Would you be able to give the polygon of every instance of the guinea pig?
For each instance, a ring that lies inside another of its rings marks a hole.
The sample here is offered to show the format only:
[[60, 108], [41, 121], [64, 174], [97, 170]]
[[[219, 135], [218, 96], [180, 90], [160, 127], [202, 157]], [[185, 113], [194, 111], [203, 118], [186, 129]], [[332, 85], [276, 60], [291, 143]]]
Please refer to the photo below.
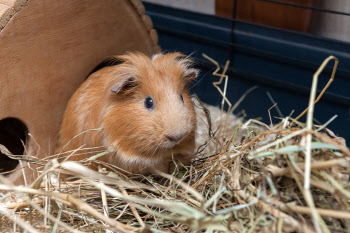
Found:
[[63, 157], [63, 152], [73, 151], [82, 147], [89, 148], [93, 153], [82, 153], [78, 151], [67, 159], [78, 161], [88, 158], [102, 150], [113, 151], [98, 158], [98, 160], [114, 165], [127, 172], [146, 174], [153, 173], [155, 168], [164, 172], [168, 172], [169, 162], [173, 159], [178, 159], [184, 164], [188, 164], [195, 149], [195, 141], [196, 119], [194, 108], [189, 91], [189, 85], [199, 72], [192, 67], [192, 60], [180, 53], [157, 54], [150, 57], [140, 53], [129, 53], [124, 55], [115, 56], [108, 59], [99, 66], [93, 72], [72, 96], [66, 108], [59, 132], [56, 154]]

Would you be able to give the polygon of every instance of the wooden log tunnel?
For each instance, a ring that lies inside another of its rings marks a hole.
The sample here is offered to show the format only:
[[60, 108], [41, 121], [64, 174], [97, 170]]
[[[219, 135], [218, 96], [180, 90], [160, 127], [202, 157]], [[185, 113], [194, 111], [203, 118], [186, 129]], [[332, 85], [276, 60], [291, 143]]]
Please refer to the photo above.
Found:
[[[4, 144], [13, 154], [24, 154], [37, 155], [40, 159], [53, 153], [59, 127], [66, 104], [73, 93], [97, 64], [110, 55], [123, 53], [127, 51], [140, 51], [150, 55], [160, 51], [157, 41], [157, 34], [153, 27], [151, 20], [145, 13], [143, 5], [137, 0], [4, 0], [0, 0], [0, 144]], [[6, 155], [0, 154], [0, 172], [12, 170], [19, 162], [6, 159]], [[10, 179], [17, 183], [23, 182], [21, 170], [9, 174]], [[31, 169], [26, 169], [27, 178], [31, 180], [37, 175]]]

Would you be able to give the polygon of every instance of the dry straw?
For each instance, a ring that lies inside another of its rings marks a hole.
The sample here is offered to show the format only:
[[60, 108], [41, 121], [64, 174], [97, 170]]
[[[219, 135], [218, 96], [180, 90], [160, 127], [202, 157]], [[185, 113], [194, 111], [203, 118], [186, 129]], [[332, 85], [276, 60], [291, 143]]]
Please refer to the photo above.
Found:
[[[41, 162], [34, 156], [28, 155], [28, 160], [40, 165], [37, 169], [38, 177], [29, 187], [11, 185], [4, 176], [0, 177], [0, 190], [4, 191], [0, 203], [1, 220], [0, 225], [0, 232], [25, 230], [29, 232], [185, 232], [347, 232], [350, 227], [350, 187], [349, 183], [350, 167], [350, 152], [343, 139], [336, 136], [326, 127], [335, 117], [322, 125], [313, 125], [313, 111], [315, 105], [333, 80], [338, 60], [333, 57], [326, 59], [314, 76], [309, 105], [304, 112], [294, 119], [290, 116], [280, 118], [280, 123], [267, 125], [255, 119], [246, 120], [239, 114], [235, 116], [231, 114], [248, 93], [244, 94], [233, 106], [225, 95], [230, 91], [228, 87], [227, 65], [220, 74], [221, 68], [217, 62], [207, 56], [217, 67], [214, 74], [221, 79], [213, 84], [222, 96], [221, 110], [196, 101], [198, 120], [198, 150], [193, 157], [192, 165], [186, 168], [179, 163], [173, 163], [171, 175], [159, 172], [156, 177], [139, 175], [127, 176], [121, 173], [111, 165], [102, 164], [95, 159], [110, 152], [104, 150], [81, 163], [69, 161], [57, 162], [54, 155]], [[318, 76], [329, 60], [335, 60], [333, 72], [329, 82], [315, 101], [316, 86]], [[64, 154], [68, 157], [89, 152], [83, 145], [80, 149]], [[90, 170], [86, 165], [94, 162], [100, 167], [99, 172]], [[306, 125], [298, 121], [305, 112], [308, 112]], [[224, 91], [218, 85], [225, 79]], [[224, 104], [228, 104], [228, 113], [224, 112]], [[58, 178], [62, 174], [66, 175], [66, 181]], [[9, 157], [16, 158], [8, 152]]]

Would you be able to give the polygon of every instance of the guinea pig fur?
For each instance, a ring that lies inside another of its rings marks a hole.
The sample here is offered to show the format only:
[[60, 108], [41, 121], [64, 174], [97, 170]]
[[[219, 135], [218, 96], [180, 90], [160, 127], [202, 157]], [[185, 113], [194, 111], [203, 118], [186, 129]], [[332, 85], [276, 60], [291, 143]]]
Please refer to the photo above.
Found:
[[93, 153], [84, 153], [80, 150], [68, 158], [79, 161], [105, 150], [114, 151], [98, 158], [98, 160], [112, 164], [127, 172], [134, 173], [151, 173], [156, 168], [164, 172], [168, 172], [169, 163], [173, 158], [178, 159], [185, 164], [189, 162], [195, 148], [195, 140], [196, 120], [194, 108], [188, 89], [189, 83], [196, 78], [198, 71], [190, 67], [192, 63], [189, 58], [180, 53], [157, 54], [150, 58], [140, 53], [129, 53], [125, 55], [115, 56], [107, 60], [94, 72], [88, 78], [74, 94], [68, 103], [60, 129], [57, 146], [56, 153], [63, 157], [62, 152], [72, 151], [82, 147], [89, 148]]

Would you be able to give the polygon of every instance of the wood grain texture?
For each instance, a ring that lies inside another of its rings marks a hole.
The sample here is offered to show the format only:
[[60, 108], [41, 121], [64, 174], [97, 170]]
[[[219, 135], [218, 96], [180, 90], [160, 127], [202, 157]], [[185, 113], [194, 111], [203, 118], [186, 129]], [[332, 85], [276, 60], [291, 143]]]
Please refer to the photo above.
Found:
[[134, 7], [136, 11], [139, 15], [144, 15], [145, 13], [145, 9], [142, 3], [138, 0], [129, 0], [130, 2]]
[[[237, 5], [236, 18], [247, 21], [271, 26], [275, 27], [307, 32], [309, 29], [312, 11], [311, 10], [277, 4], [275, 3], [267, 2], [256, 0], [234, 0], [230, 1], [224, 0], [216, 0], [216, 14], [226, 17], [232, 18], [234, 6], [234, 1], [237, 1]], [[286, 0], [283, 2], [287, 2], [305, 5], [308, 6], [312, 6], [314, 0]]]
[[20, 8], [26, 4], [28, 0], [0, 0], [0, 3], [3, 4], [10, 6], [17, 12], [17, 11], [21, 9]]
[[[24, 122], [32, 136], [27, 145], [29, 154], [41, 157], [49, 155], [54, 151], [55, 141], [66, 104], [73, 93], [97, 64], [105, 58], [114, 54], [120, 54], [126, 51], [140, 51], [150, 55], [159, 50], [157, 34], [148, 22], [146, 27], [143, 19], [144, 9], [140, 2], [123, 0], [30, 0], [24, 7], [13, 16], [0, 33], [0, 119], [11, 117], [17, 118]], [[12, 180], [17, 181], [21, 179], [21, 173], [15, 173], [11, 175]], [[26, 170], [31, 180], [36, 176], [30, 169]], [[33, 137], [37, 143], [34, 143]]]
[[143, 21], [147, 29], [147, 30], [151, 31], [153, 28], [153, 23], [151, 19], [148, 15], [143, 15], [142, 18]]
[[13, 8], [10, 6], [3, 4], [0, 3], [0, 30], [5, 27], [5, 26], [13, 15], [14, 15], [15, 12]]
[[236, 0], [216, 0], [215, 5], [215, 9], [216, 15], [218, 15], [229, 18], [232, 18], [234, 6], [234, 1]]
[[25, 5], [28, 0], [0, 0], [0, 32], [15, 14], [15, 13], [21, 9], [21, 7]]

